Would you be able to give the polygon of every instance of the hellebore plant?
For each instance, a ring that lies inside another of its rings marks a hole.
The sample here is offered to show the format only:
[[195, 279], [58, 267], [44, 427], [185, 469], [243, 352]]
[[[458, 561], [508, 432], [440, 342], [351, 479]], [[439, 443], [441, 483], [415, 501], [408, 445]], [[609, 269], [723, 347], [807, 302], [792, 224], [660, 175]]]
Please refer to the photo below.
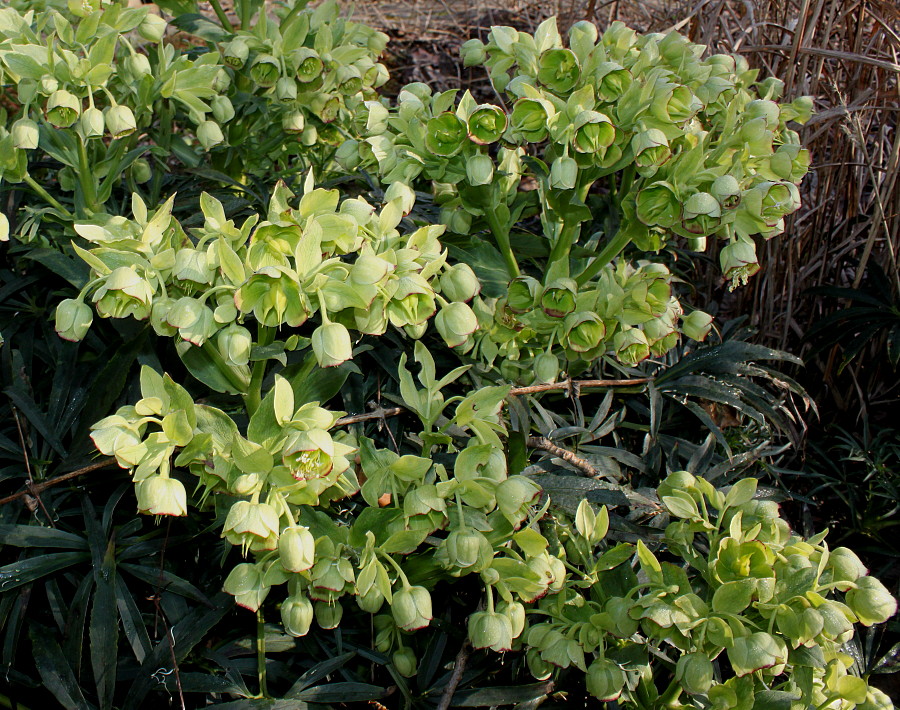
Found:
[[[521, 654], [535, 679], [549, 679], [572, 668], [595, 698], [638, 709], [685, 707], [747, 710], [757, 704], [840, 709], [890, 707], [890, 701], [856, 674], [842, 648], [860, 624], [881, 624], [896, 611], [896, 602], [851, 551], [794, 535], [771, 501], [757, 499], [754, 478], [721, 490], [689, 472], [673, 472], [648, 496], [663, 527], [635, 542], [609, 530], [611, 512], [585, 500], [568, 512], [534, 480], [508, 442], [532, 431], [511, 400], [513, 382], [546, 382], [666, 355], [683, 335], [701, 341], [712, 327], [710, 315], [681, 305], [674, 275], [651, 255], [680, 240], [695, 250], [715, 235], [725, 278], [739, 284], [759, 269], [753, 239], [781, 232], [809, 160], [787, 122], [809, 116], [808, 100], [777, 104], [782, 87], [724, 54], [709, 57], [677, 34], [640, 36], [616, 22], [601, 36], [590, 23], [574, 24], [565, 47], [552, 19], [530, 35], [502, 26], [462, 46], [466, 65], [485, 65], [511, 110], [412, 83], [391, 104], [375, 91], [388, 77], [379, 62], [386, 35], [339, 18], [333, 4], [288, 3], [277, 22], [250, 0], [238, 2], [239, 28], [212, 2], [218, 20], [193, 27], [207, 44], [183, 56], [168, 44], [139, 48], [129, 33], [159, 44], [167, 24], [145, 10], [98, 2], [36, 13], [0, 10], [0, 80], [16, 89], [16, 110], [0, 120], [0, 177], [46, 202], [42, 224], [56, 223], [90, 275], [56, 309], [56, 331], [70, 342], [93, 337], [94, 318], [144, 321], [156, 347], [170, 343], [195, 382], [182, 383], [146, 364], [139, 373], [140, 398], [92, 424], [93, 445], [132, 474], [138, 511], [157, 516], [214, 515], [232, 551], [223, 587], [242, 607], [259, 612], [277, 606], [285, 633], [298, 638], [318, 629], [371, 628], [374, 647], [401, 677], [417, 674], [419, 641], [443, 612], [432, 599], [465, 577], [476, 592], [464, 629], [475, 650]], [[395, 353], [387, 368], [409, 427], [389, 448], [364, 435], [358, 420], [328, 407], [368, 351]], [[199, 189], [199, 214], [172, 186], [176, 163], [249, 196], [258, 179], [268, 200], [228, 202]], [[315, 187], [312, 165], [318, 178], [368, 170], [386, 186]], [[416, 189], [432, 193], [443, 224], [429, 224], [416, 211]], [[52, 241], [25, 219], [21, 241]], [[115, 192], [131, 209], [131, 217], [108, 213]], [[499, 264], [503, 283], [489, 277], [482, 256]], [[281, 166], [299, 194], [269, 176]], [[438, 376], [448, 359], [462, 364]], [[259, 695], [267, 695], [262, 659]]]

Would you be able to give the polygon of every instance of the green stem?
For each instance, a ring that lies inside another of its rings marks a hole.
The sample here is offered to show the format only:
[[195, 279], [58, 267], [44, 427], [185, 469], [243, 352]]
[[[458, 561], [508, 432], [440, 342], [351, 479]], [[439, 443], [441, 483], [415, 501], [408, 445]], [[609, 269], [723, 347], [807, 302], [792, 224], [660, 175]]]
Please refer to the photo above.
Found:
[[[247, 413], [252, 417], [259, 407], [262, 399], [262, 385], [265, 374], [266, 366], [266, 360], [258, 360], [253, 365], [250, 383], [244, 399]], [[275, 329], [258, 324], [258, 329], [257, 346], [267, 346], [273, 342], [275, 334]]]
[[296, 0], [293, 7], [285, 17], [280, 24], [281, 28], [287, 27], [288, 23], [306, 7], [308, 3], [308, 0]]
[[682, 686], [674, 679], [659, 698], [659, 704], [665, 707], [673, 707], [680, 696], [683, 690]]
[[576, 279], [577, 284], [581, 286], [585, 284], [616, 257], [625, 247], [630, 242], [631, 238], [628, 232], [620, 229], [613, 238]]
[[94, 180], [94, 173], [91, 169], [84, 140], [79, 137], [77, 142], [78, 146], [79, 170], [78, 178], [88, 209], [92, 212], [98, 211], [96, 187]]
[[[240, 27], [243, 31], [249, 29], [252, 16], [252, 7], [251, 0], [242, 0], [241, 5], [241, 10]], [[259, 12], [265, 12], [265, 8], [261, 8]]]
[[496, 212], [488, 206], [484, 210], [485, 217], [489, 225], [490, 230], [505, 261], [508, 273], [511, 279], [515, 278], [520, 275], [519, 267], [511, 248], [510, 241], [509, 230], [502, 225], [497, 217]]
[[60, 212], [67, 220], [74, 221], [73, 215], [60, 203], [54, 198], [39, 184], [29, 175], [25, 174], [23, 179], [31, 188], [49, 204]]
[[260, 693], [261, 697], [268, 698], [266, 664], [265, 625], [262, 610], [257, 610], [257, 665]]
[[221, 355], [210, 340], [206, 340], [201, 347], [211, 359], [216, 367], [236, 390], [243, 393], [247, 387], [247, 382], [243, 380], [237, 372], [225, 362]]
[[234, 32], [234, 28], [229, 20], [219, 0], [210, 0], [213, 10], [224, 29], [230, 32]]

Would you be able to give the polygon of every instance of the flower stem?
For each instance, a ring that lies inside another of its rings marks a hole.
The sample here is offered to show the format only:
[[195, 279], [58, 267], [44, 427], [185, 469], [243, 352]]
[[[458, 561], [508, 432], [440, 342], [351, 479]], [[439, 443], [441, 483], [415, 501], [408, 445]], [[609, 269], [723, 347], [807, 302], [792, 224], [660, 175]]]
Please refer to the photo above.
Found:
[[260, 693], [261, 697], [268, 699], [266, 661], [265, 628], [264, 616], [261, 609], [257, 611], [257, 665]]
[[503, 225], [500, 222], [495, 211], [489, 207], [485, 207], [484, 213], [492, 234], [505, 261], [508, 273], [511, 279], [520, 275], [519, 267], [511, 248], [510, 241], [509, 230]]
[[23, 179], [30, 187], [48, 203], [60, 212], [67, 220], [74, 221], [73, 215], [60, 203], [53, 197], [38, 183], [29, 175], [25, 174]]
[[94, 180], [94, 173], [91, 169], [84, 140], [79, 137], [77, 142], [78, 148], [79, 170], [78, 178], [87, 208], [92, 212], [98, 211], [96, 188]]
[[[245, 399], [245, 407], [249, 416], [252, 416], [257, 410], [260, 405], [262, 397], [262, 383], [265, 375], [266, 365], [266, 360], [258, 360], [253, 365], [251, 378]], [[257, 346], [266, 346], [273, 342], [275, 334], [275, 329], [264, 326], [261, 323], [258, 327], [258, 331]]]
[[619, 254], [631, 240], [630, 234], [625, 230], [620, 229], [613, 238], [576, 279], [579, 286], [582, 286], [597, 274]]
[[211, 341], [206, 340], [201, 347], [211, 359], [216, 367], [221, 373], [238, 392], [244, 392], [247, 388], [247, 382], [231, 367], [224, 361], [221, 355]]
[[[225, 30], [232, 32], [234, 31], [233, 26], [229, 20], [219, 0], [210, 0], [210, 3], [217, 17]], [[246, 3], [248, 0], [244, 0]]]

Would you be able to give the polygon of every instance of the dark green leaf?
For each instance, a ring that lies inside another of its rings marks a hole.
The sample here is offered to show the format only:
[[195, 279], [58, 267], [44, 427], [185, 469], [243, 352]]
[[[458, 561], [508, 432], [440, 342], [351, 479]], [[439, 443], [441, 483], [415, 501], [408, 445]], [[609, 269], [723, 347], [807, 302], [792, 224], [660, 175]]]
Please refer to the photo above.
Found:
[[65, 656], [57, 643], [51, 630], [36, 624], [31, 624], [29, 631], [36, 666], [46, 689], [50, 691], [63, 707], [69, 710], [87, 710], [92, 707], [85, 699], [82, 693], [77, 680]]
[[0, 525], [0, 539], [4, 545], [20, 547], [31, 547], [54, 548], [77, 550], [87, 550], [87, 542], [83, 537], [54, 528], [48, 528], [36, 525]]

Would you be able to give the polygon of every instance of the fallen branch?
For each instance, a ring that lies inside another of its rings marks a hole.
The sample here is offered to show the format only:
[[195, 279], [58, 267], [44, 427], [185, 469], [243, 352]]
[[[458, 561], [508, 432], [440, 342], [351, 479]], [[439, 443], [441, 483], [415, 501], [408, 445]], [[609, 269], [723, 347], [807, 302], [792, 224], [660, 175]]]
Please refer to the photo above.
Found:
[[344, 426], [374, 420], [382, 419], [399, 415], [407, 411], [404, 407], [379, 408], [371, 412], [363, 414], [346, 416], [338, 419], [335, 423], [335, 426]]
[[0, 499], [0, 506], [28, 495], [37, 496], [48, 488], [91, 472], [107, 467], [116, 463], [116, 458], [107, 458], [84, 467], [45, 481], [37, 483], [30, 483], [26, 484], [26, 488], [13, 495]]
[[450, 706], [455, 692], [462, 678], [469, 655], [470, 644], [468, 638], [465, 638], [456, 657], [452, 674], [443, 692], [436, 710], [447, 710]]
[[569, 463], [574, 466], [587, 477], [598, 477], [600, 474], [589, 462], [570, 451], [554, 444], [544, 437], [536, 436], [530, 436], [527, 441], [527, 447], [545, 451]]

